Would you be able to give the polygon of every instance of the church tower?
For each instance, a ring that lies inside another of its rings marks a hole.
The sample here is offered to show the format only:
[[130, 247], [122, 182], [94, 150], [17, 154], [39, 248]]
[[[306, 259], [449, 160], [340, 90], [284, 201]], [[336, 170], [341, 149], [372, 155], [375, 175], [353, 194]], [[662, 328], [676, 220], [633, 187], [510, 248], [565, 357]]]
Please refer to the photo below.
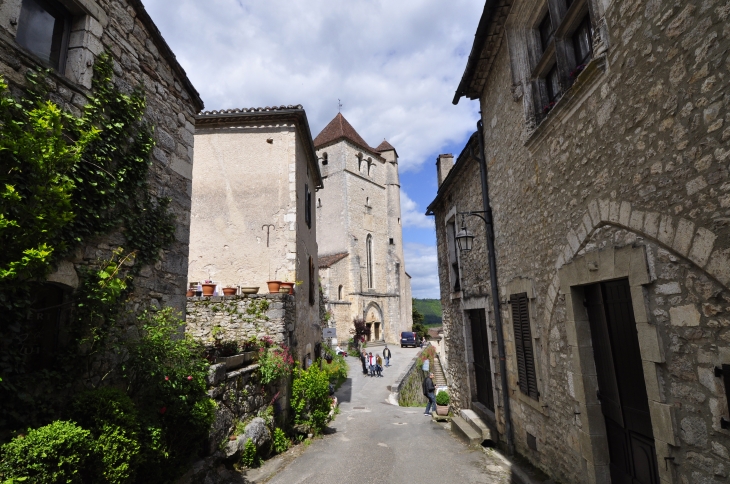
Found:
[[339, 112], [314, 140], [325, 188], [317, 193], [317, 211], [319, 259], [319, 272], [328, 307], [336, 322], [338, 343], [342, 344], [349, 340], [353, 317], [362, 317], [371, 329], [371, 341], [398, 342], [402, 331], [410, 331], [412, 325], [410, 277], [406, 274], [403, 255], [397, 150], [386, 141], [373, 149]]

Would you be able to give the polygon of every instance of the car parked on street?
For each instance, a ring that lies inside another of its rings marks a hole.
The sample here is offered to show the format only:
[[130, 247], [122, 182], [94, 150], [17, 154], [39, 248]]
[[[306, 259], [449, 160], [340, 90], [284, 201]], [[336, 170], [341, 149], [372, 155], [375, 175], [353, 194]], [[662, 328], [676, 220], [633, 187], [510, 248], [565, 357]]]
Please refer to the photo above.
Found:
[[410, 346], [414, 347], [414, 348], [418, 346], [418, 338], [416, 332], [401, 332], [401, 338], [400, 343], [402, 348], [406, 346]]

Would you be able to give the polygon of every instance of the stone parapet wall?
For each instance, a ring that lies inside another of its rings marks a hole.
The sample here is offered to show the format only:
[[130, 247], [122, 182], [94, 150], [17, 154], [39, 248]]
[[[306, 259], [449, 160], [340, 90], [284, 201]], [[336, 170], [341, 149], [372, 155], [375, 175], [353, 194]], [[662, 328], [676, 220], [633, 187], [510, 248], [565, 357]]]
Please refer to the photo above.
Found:
[[186, 332], [203, 343], [212, 343], [216, 340], [230, 340], [243, 341], [253, 338], [271, 337], [276, 343], [290, 345], [289, 332], [294, 330], [296, 314], [294, 297], [283, 294], [257, 294], [255, 295], [204, 297], [190, 297], [187, 302]]

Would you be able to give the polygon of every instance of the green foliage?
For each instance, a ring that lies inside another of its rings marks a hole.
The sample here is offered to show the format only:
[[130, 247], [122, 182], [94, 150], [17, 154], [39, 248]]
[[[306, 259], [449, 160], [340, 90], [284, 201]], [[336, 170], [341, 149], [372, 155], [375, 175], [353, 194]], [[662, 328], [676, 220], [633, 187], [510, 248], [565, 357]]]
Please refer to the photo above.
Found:
[[275, 381], [281, 378], [287, 377], [291, 372], [294, 362], [293, 358], [286, 346], [269, 348], [263, 347], [259, 349], [259, 370], [261, 378], [261, 383], [265, 385]]
[[45, 426], [28, 432], [26, 437], [19, 436], [2, 446], [3, 459], [0, 463], [0, 478], [9, 479], [28, 478], [31, 482], [41, 484], [93, 482], [98, 468], [98, 459], [97, 448], [89, 431], [81, 428], [73, 422], [65, 421], [57, 421]]
[[188, 335], [181, 334], [183, 322], [174, 316], [172, 309], [166, 308], [155, 313], [144, 313], [139, 320], [140, 339], [126, 343], [125, 352], [129, 355], [120, 368], [127, 385], [127, 393], [132, 397], [140, 414], [143, 435], [142, 450], [144, 457], [139, 473], [151, 482], [163, 482], [172, 475], [198, 450], [214, 419], [215, 403], [208, 398], [206, 382], [208, 363], [203, 357], [203, 347]]
[[445, 391], [442, 390], [437, 393], [436, 397], [436, 401], [437, 405], [443, 406], [447, 406], [450, 402], [450, 398], [449, 394]]
[[325, 351], [327, 354], [327, 358], [321, 363], [322, 369], [327, 375], [329, 381], [338, 387], [346, 380], [349, 370], [349, 366], [343, 355], [337, 355], [329, 348], [325, 347]]
[[133, 481], [136, 468], [139, 464], [141, 447], [139, 441], [140, 427], [136, 409], [131, 399], [122, 391], [112, 388], [103, 388], [84, 392], [77, 397], [73, 404], [73, 416], [77, 423], [86, 429], [90, 430], [92, 435], [96, 440], [102, 461], [103, 475], [106, 482], [119, 484]]
[[282, 429], [277, 427], [274, 431], [273, 436], [273, 448], [275, 453], [279, 454], [287, 451], [291, 444], [290, 440]]
[[245, 444], [244, 450], [243, 450], [241, 458], [241, 464], [246, 467], [251, 468], [259, 464], [259, 458], [257, 454], [257, 450], [256, 446], [252, 440], [248, 439]]
[[419, 313], [423, 315], [424, 320], [422, 322], [427, 326], [440, 326], [442, 323], [443, 314], [440, 299], [421, 299], [413, 298], [413, 307], [418, 310]]
[[[4, 356], [0, 361], [0, 432], [48, 423], [66, 404], [72, 393], [70, 381], [104, 380], [96, 357], [104, 353], [107, 337], [122, 312], [121, 308], [132, 289], [133, 278], [145, 264], [154, 263], [174, 239], [175, 226], [168, 199], [154, 199], [148, 182], [153, 128], [143, 120], [146, 104], [141, 85], [127, 95], [115, 87], [112, 78], [112, 58], [108, 53], [98, 56], [94, 66], [93, 91], [81, 117], [76, 118], [48, 100], [46, 73], [29, 71], [25, 93], [14, 99], [10, 94], [6, 83], [0, 79], [0, 247], [0, 347]], [[36, 302], [38, 281], [43, 281], [59, 260], [95, 236], [122, 229], [125, 237], [123, 247], [106, 262], [81, 274], [81, 286], [67, 304], [74, 318], [67, 327], [70, 344], [44, 371], [29, 373], [23, 353], [23, 342], [29, 331], [30, 310]]]
[[319, 361], [304, 370], [295, 368], [292, 389], [291, 403], [295, 424], [304, 426], [311, 433], [318, 434], [322, 432], [328, 420], [331, 403], [329, 396], [329, 378], [327, 373], [319, 368]]

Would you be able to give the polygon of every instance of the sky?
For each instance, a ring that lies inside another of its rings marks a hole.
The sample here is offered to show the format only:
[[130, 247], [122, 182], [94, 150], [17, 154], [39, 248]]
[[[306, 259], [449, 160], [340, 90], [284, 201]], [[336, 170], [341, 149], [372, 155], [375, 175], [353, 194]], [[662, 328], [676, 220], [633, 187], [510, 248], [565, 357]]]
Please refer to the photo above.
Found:
[[455, 107], [451, 101], [463, 73], [484, 3], [473, 0], [313, 0], [295, 2], [286, 0], [144, 0], [144, 4], [205, 103], [205, 110], [302, 104], [305, 109], [314, 138], [337, 113], [340, 102], [343, 115], [372, 147], [386, 139], [398, 150], [401, 179], [401, 203], [406, 271], [412, 276], [413, 297], [439, 298], [434, 219], [423, 214], [437, 192], [435, 161], [439, 153], [459, 154], [478, 121], [478, 102], [464, 99]]

